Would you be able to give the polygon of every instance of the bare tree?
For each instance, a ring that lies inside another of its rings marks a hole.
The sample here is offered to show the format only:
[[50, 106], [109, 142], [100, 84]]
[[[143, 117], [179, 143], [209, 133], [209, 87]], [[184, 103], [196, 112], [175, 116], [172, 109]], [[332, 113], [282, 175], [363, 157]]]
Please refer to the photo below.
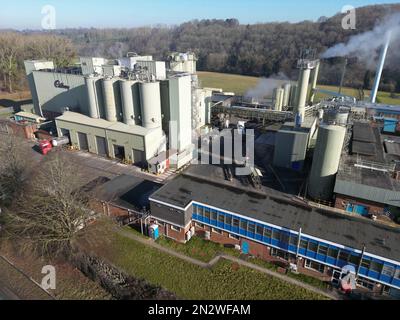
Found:
[[13, 92], [13, 88], [14, 78], [17, 74], [18, 70], [18, 59], [21, 52], [21, 38], [14, 33], [10, 32], [6, 33], [0, 34], [0, 69], [3, 76], [4, 85], [7, 85], [9, 92]]
[[48, 157], [37, 169], [31, 180], [30, 184], [23, 196], [10, 209], [6, 210], [3, 218], [6, 236], [17, 242], [30, 246], [40, 254], [55, 256], [60, 254], [64, 256], [70, 254], [74, 242], [85, 235], [81, 230], [87, 226], [94, 218], [94, 212], [89, 209], [90, 195], [82, 190], [84, 182], [79, 167], [65, 160], [62, 152], [57, 152]]
[[25, 147], [21, 138], [10, 135], [0, 134], [0, 207], [5, 207], [10, 206], [15, 198], [17, 197], [18, 193], [22, 191], [26, 183], [29, 176], [29, 172], [33, 164], [27, 160], [31, 157], [29, 157], [29, 150]]

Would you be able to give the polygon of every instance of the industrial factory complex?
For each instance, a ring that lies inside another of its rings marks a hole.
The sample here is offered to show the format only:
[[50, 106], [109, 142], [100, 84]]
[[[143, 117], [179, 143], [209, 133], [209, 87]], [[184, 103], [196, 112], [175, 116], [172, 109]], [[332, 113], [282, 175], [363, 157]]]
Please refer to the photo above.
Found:
[[[99, 199], [106, 214], [125, 218], [154, 239], [162, 235], [183, 243], [189, 242], [194, 235], [235, 247], [244, 254], [272, 261], [285, 261], [293, 272], [302, 272], [352, 290], [361, 288], [379, 294], [400, 297], [400, 136], [400, 107], [377, 104], [375, 100], [386, 52], [384, 48], [371, 98], [363, 101], [335, 92], [323, 92], [330, 97], [316, 102], [319, 71], [323, 63], [311, 50], [303, 52], [298, 61], [299, 81], [281, 81], [270, 96], [259, 98], [239, 96], [216, 88], [203, 88], [196, 74], [196, 57], [194, 53], [171, 53], [159, 62], [151, 56], [130, 53], [112, 60], [95, 57], [82, 57], [76, 66], [65, 68], [56, 67], [52, 61], [24, 61], [33, 101], [32, 109], [14, 115], [14, 124], [33, 124], [43, 131], [51, 122], [53, 141], [68, 144], [73, 149], [120, 161], [127, 166], [137, 166], [151, 175], [171, 172], [172, 176], [164, 185], [158, 186], [147, 196], [147, 203], [138, 205], [126, 197], [135, 188], [127, 176], [119, 177], [100, 186]], [[221, 138], [221, 132], [239, 135], [241, 140]], [[254, 141], [252, 159], [248, 158], [248, 141]], [[43, 141], [38, 141], [45, 155], [47, 146]], [[240, 160], [231, 154], [241, 154]]]

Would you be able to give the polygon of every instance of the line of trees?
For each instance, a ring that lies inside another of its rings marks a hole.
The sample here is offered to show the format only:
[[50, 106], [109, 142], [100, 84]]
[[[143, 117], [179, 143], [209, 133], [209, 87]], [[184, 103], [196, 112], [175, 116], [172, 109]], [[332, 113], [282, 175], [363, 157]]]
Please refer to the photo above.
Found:
[[[217, 20], [219, 19], [195, 20], [176, 26], [160, 26], [125, 29], [66, 29], [47, 32], [0, 33], [0, 78], [10, 91], [25, 78], [21, 71], [23, 58], [43, 58], [55, 60], [58, 65], [70, 64], [76, 52], [81, 56], [102, 56], [108, 58], [122, 57], [129, 51], [134, 51], [140, 54], [150, 54], [161, 60], [171, 51], [194, 51], [199, 58], [198, 65], [199, 70], [268, 77], [281, 72], [292, 78], [297, 77], [296, 61], [302, 48], [314, 48], [319, 55], [330, 47], [338, 43], [345, 42], [353, 35], [372, 29], [375, 24], [394, 12], [400, 12], [400, 4], [369, 6], [357, 9], [356, 14], [357, 21], [355, 30], [343, 30], [342, 25], [343, 14], [338, 14], [330, 18], [321, 17], [317, 22], [305, 21], [298, 23], [285, 22], [244, 25], [235, 19]], [[400, 67], [397, 62], [400, 58], [400, 48], [391, 47], [388, 58], [388, 64], [383, 76], [381, 89], [389, 92], [400, 91]], [[350, 59], [344, 85], [358, 88], [363, 87], [367, 90], [375, 71], [366, 72], [366, 64], [356, 58]], [[320, 84], [336, 84], [340, 82], [343, 59], [334, 58], [329, 60], [324, 60], [320, 77]]]
[[29, 59], [50, 59], [54, 61], [57, 66], [62, 66], [71, 64], [76, 55], [76, 51], [70, 39], [51, 34], [26, 34], [10, 31], [5, 32], [0, 32], [0, 73], [1, 89], [12, 92], [18, 89], [23, 89], [26, 85], [23, 61]]
[[[193, 50], [199, 58], [198, 65], [199, 70], [268, 77], [281, 72], [292, 78], [297, 78], [296, 61], [302, 48], [313, 48], [320, 54], [330, 47], [338, 43], [345, 42], [353, 35], [373, 29], [375, 24], [389, 14], [400, 11], [400, 4], [381, 5], [358, 8], [356, 12], [356, 30], [343, 30], [342, 25], [343, 14], [338, 14], [330, 18], [321, 17], [317, 22], [305, 21], [298, 23], [291, 23], [287, 22], [246, 25], [240, 24], [237, 19], [216, 20], [195, 20], [173, 27], [156, 27], [125, 29], [78, 29], [61, 30], [56, 33], [70, 38], [76, 46], [79, 54], [86, 55], [98, 55], [112, 58], [123, 55], [128, 51], [134, 51], [145, 54], [151, 54], [158, 58], [165, 58], [166, 53], [170, 51], [182, 51]], [[399, 53], [400, 48], [392, 47], [387, 61], [393, 62], [383, 76], [383, 84], [381, 89], [388, 91], [400, 90], [400, 68], [396, 62], [400, 59]], [[351, 59], [349, 65], [345, 85], [358, 88], [371, 81], [366, 78], [375, 76], [373, 71], [366, 74], [366, 64], [356, 59]], [[325, 60], [321, 71], [320, 84], [336, 84], [340, 82], [343, 59], [339, 58]]]

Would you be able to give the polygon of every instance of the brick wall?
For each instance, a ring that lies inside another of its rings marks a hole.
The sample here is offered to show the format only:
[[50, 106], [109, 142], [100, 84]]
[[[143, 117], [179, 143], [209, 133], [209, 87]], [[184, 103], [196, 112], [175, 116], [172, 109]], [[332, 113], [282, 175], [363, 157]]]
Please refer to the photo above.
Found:
[[370, 214], [380, 215], [383, 214], [384, 210], [384, 205], [373, 202], [366, 200], [359, 199], [343, 195], [337, 194], [336, 196], [335, 203], [335, 207], [343, 210], [347, 210], [346, 209], [348, 203], [352, 203], [354, 205], [362, 205], [367, 207], [369, 211]]

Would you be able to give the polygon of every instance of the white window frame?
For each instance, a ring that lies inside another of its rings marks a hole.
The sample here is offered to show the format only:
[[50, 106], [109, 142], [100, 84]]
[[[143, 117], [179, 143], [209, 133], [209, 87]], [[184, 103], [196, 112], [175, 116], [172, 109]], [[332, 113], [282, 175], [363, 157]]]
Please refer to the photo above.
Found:
[[212, 228], [212, 232], [217, 234], [222, 235], [223, 233], [223, 231], [215, 228]]
[[[315, 271], [320, 273], [324, 273], [324, 270], [325, 268], [323, 264], [319, 263], [309, 259], [306, 259], [304, 263], [304, 267], [307, 269]], [[311, 266], [312, 263], [318, 264], [320, 267], [321, 265], [322, 271], [314, 268]]]
[[229, 233], [229, 238], [232, 239], [236, 240], [240, 240], [240, 236], [239, 236]]
[[171, 230], [178, 232], [180, 232], [181, 231], [181, 227], [177, 227], [177, 226], [172, 225], [170, 226]]

